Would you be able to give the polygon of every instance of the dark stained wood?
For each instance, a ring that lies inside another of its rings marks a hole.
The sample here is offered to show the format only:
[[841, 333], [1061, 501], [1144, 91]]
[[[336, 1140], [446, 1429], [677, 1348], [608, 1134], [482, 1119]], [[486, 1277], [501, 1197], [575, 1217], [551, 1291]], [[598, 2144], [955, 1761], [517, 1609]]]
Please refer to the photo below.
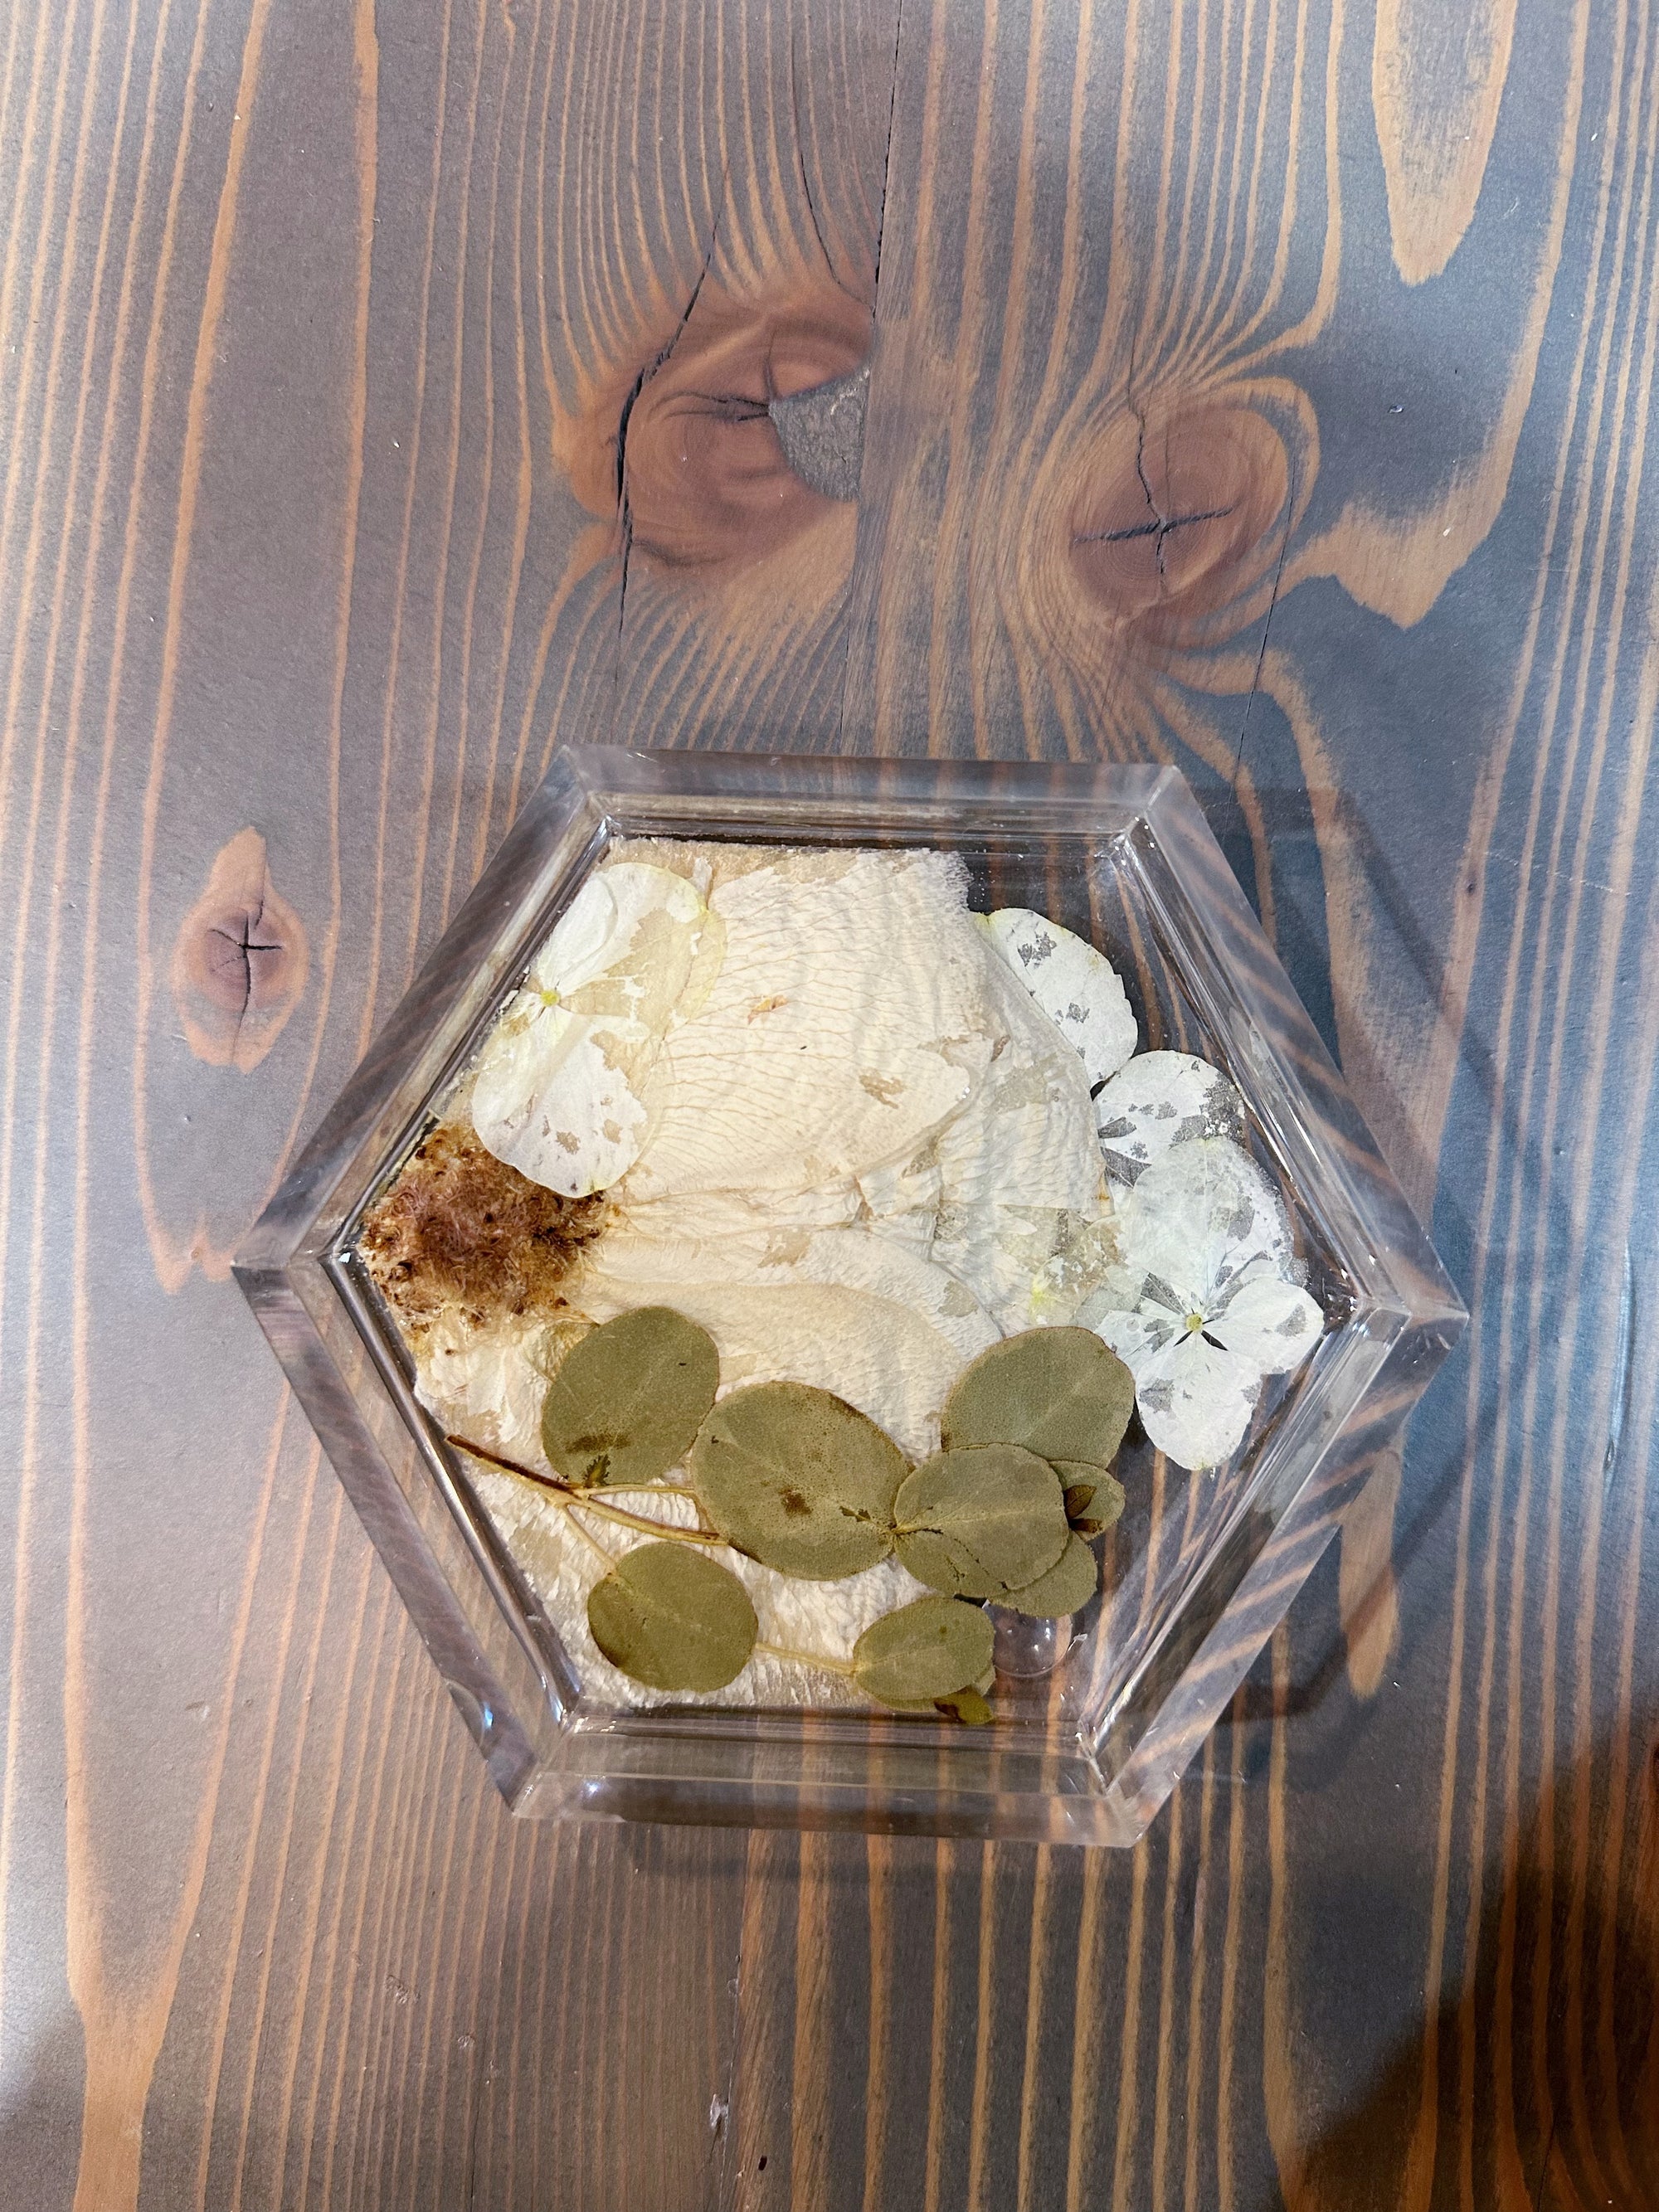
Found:
[[[0, 21], [0, 1492], [7, 1666], [0, 1858], [0, 2163], [8, 2200], [42, 2208], [817, 2208], [1639, 2212], [1659, 2199], [1656, 1397], [1659, 498], [1649, 444], [1658, 325], [1659, 17], [1646, 0], [23, 0]], [[1127, 1855], [674, 1831], [546, 1830], [508, 1820], [226, 1275], [228, 1254], [562, 737], [1175, 761], [1186, 771], [1472, 1305], [1472, 1331], [1143, 1846]], [[787, 465], [768, 408], [871, 361], [857, 503]]]

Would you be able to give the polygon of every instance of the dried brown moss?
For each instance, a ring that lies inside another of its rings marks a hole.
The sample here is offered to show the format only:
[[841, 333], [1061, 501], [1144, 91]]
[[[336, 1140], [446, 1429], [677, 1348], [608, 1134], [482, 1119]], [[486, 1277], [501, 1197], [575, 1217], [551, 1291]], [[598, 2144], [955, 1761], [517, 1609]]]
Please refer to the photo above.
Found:
[[359, 1249], [371, 1275], [406, 1328], [416, 1334], [445, 1312], [459, 1312], [476, 1326], [562, 1304], [560, 1288], [581, 1247], [600, 1232], [606, 1205], [600, 1195], [571, 1200], [540, 1187], [493, 1156], [470, 1129], [447, 1125], [435, 1128], [417, 1147], [378, 1205], [365, 1218]]

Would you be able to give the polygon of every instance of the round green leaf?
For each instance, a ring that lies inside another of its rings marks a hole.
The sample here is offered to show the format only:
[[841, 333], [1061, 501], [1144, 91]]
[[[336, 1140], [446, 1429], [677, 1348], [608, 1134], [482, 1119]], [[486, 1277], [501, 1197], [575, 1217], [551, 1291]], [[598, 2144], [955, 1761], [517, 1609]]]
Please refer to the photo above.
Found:
[[587, 1617], [593, 1639], [605, 1657], [632, 1679], [661, 1691], [707, 1692], [726, 1686], [741, 1670], [751, 1653], [758, 1632], [757, 1617], [744, 1586], [731, 1571], [688, 1544], [653, 1540], [628, 1552], [588, 1594]]
[[1055, 1462], [1055, 1471], [1063, 1486], [1067, 1516], [1073, 1526], [1085, 1534], [1095, 1534], [1114, 1525], [1124, 1511], [1126, 1498], [1122, 1484], [1103, 1468], [1076, 1462]]
[[1000, 1597], [1035, 1580], [1055, 1563], [1066, 1547], [1068, 1530], [1060, 1481], [1048, 1463], [1017, 1446], [997, 1444], [972, 1449], [946, 1450], [918, 1468], [900, 1485], [894, 1504], [896, 1547], [902, 1565], [931, 1588], [971, 1598]]
[[581, 1338], [562, 1360], [546, 1394], [542, 1419], [542, 1443], [550, 1464], [565, 1480], [577, 1485], [621, 1484], [634, 1486], [658, 1480], [684, 1458], [715, 1398], [720, 1363], [714, 1340], [699, 1327], [667, 1307], [650, 1306], [623, 1314]]
[[898, 1449], [875, 1423], [834, 1395], [805, 1384], [778, 1381], [736, 1391], [713, 1407], [692, 1446], [688, 1465], [692, 1483], [708, 1521], [732, 1544], [769, 1566], [806, 1579], [831, 1580], [851, 1575], [878, 1563], [890, 1550], [893, 1497], [908, 1466]]
[[968, 1726], [983, 1726], [990, 1723], [994, 1717], [992, 1709], [985, 1695], [976, 1687], [970, 1686], [948, 1698], [935, 1701], [938, 1711], [952, 1712], [957, 1719]]
[[1098, 1562], [1086, 1540], [1073, 1532], [1056, 1563], [1029, 1586], [1007, 1593], [1000, 1601], [1006, 1607], [1024, 1614], [1043, 1618], [1060, 1618], [1080, 1611], [1096, 1593], [1099, 1581]]
[[1046, 1460], [1083, 1462], [1103, 1469], [1111, 1465], [1135, 1403], [1133, 1378], [1127, 1364], [1091, 1330], [1079, 1327], [1054, 1327], [1025, 1331], [991, 1346], [967, 1366], [950, 1394], [942, 1415], [942, 1442], [946, 1449], [967, 1449], [991, 1443], [1017, 1444]]
[[979, 1682], [991, 1665], [994, 1635], [991, 1620], [980, 1608], [955, 1599], [930, 1595], [878, 1619], [859, 1638], [852, 1652], [854, 1677], [861, 1690], [881, 1703], [895, 1705], [950, 1698]]

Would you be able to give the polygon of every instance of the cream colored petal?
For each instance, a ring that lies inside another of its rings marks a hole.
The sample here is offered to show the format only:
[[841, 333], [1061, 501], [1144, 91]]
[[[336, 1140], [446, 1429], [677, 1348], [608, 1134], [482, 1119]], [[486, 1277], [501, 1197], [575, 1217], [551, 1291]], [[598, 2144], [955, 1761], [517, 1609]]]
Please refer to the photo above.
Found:
[[417, 1352], [417, 1395], [445, 1429], [543, 1469], [539, 1421], [549, 1379], [538, 1358], [539, 1332], [518, 1322], [476, 1330], [458, 1316], [446, 1316], [425, 1337]]
[[991, 940], [1048, 1018], [1082, 1058], [1091, 1087], [1114, 1074], [1135, 1051], [1139, 1031], [1122, 982], [1107, 958], [1084, 939], [1033, 910], [1012, 908], [994, 911], [986, 918]]
[[[694, 884], [671, 871], [635, 862], [612, 866], [591, 880], [610, 893], [615, 916], [605, 945], [579, 969], [568, 972], [557, 962], [557, 931], [532, 971], [536, 981], [556, 991], [562, 1001], [580, 1014], [635, 1023], [657, 1037], [666, 1030], [688, 987], [708, 912]], [[710, 979], [699, 979], [705, 994]]]
[[921, 1155], [900, 1164], [884, 1163], [862, 1171], [856, 1180], [863, 1213], [880, 1235], [905, 1243], [926, 1257], [933, 1243], [942, 1194], [942, 1172], [934, 1148], [930, 1145]]
[[[684, 1192], [651, 1200], [637, 1199], [631, 1186], [618, 1197], [617, 1211], [602, 1248], [610, 1266], [636, 1265], [627, 1255], [639, 1253], [638, 1263], [653, 1272], [696, 1271], [692, 1256], [714, 1239], [744, 1238], [756, 1254], [763, 1254], [780, 1237], [800, 1246], [802, 1237], [821, 1229], [851, 1226], [860, 1219], [864, 1207], [858, 1184], [851, 1179], [794, 1190]], [[664, 1255], [675, 1254], [672, 1266], [664, 1266]]]
[[529, 982], [543, 993], [577, 988], [601, 972], [610, 955], [620, 948], [619, 921], [616, 897], [605, 873], [589, 876], [555, 926], [532, 966]]
[[983, 946], [967, 916], [963, 870], [945, 854], [843, 854], [834, 875], [799, 881], [777, 866], [762, 867], [715, 887], [710, 906], [726, 932], [725, 957], [703, 1008], [672, 1033], [650, 1077], [647, 1100], [660, 1118], [630, 1184], [634, 1196], [646, 1200], [690, 1190], [765, 1190], [835, 1182], [920, 1147], [930, 1133], [960, 1108], [991, 1051], [985, 1005]]
[[[479, 1053], [470, 1097], [474, 1126], [489, 1151], [533, 1180], [567, 1195], [583, 1195], [612, 1186], [635, 1163], [651, 1122], [641, 1092], [707, 939], [718, 953], [718, 933], [709, 936], [706, 908], [693, 883], [662, 867], [628, 862], [592, 877], [556, 927], [520, 992]], [[713, 980], [705, 961], [701, 981]]]
[[707, 1003], [725, 958], [726, 932], [721, 917], [705, 908], [699, 923], [696, 941], [683, 990], [674, 1007], [671, 1026], [678, 1026], [695, 1018]]
[[600, 1026], [555, 1005], [535, 1007], [523, 1026], [503, 1024], [486, 1042], [477, 1066], [471, 1096], [472, 1119], [478, 1137], [492, 1153], [533, 1181], [570, 1197], [588, 1194], [617, 1182], [636, 1159], [647, 1125], [647, 1111], [635, 1085], [641, 1062], [648, 1064], [657, 1045], [649, 1034], [620, 1023]]
[[900, 1239], [861, 1227], [823, 1231], [813, 1236], [799, 1260], [772, 1268], [771, 1274], [862, 1291], [918, 1314], [951, 1344], [963, 1364], [1000, 1339], [1002, 1331], [957, 1278]]
[[1096, 1095], [1095, 1109], [1102, 1150], [1109, 1174], [1120, 1183], [1130, 1184], [1177, 1143], [1206, 1137], [1243, 1138], [1244, 1124], [1240, 1096], [1219, 1070], [1199, 1058], [1176, 1052], [1151, 1052], [1133, 1057]]
[[1302, 1364], [1323, 1333], [1324, 1314], [1307, 1291], [1264, 1269], [1238, 1284], [1223, 1306], [1206, 1322], [1208, 1333], [1237, 1355], [1253, 1364], [1262, 1374], [1286, 1372]]
[[1085, 1067], [1002, 963], [995, 956], [987, 962], [991, 1003], [997, 1025], [998, 1054], [962, 1111], [933, 1140], [942, 1180], [932, 1258], [957, 1275], [1006, 1332], [1024, 1328], [1038, 1320], [1044, 1270], [1103, 1211], [1103, 1181]]

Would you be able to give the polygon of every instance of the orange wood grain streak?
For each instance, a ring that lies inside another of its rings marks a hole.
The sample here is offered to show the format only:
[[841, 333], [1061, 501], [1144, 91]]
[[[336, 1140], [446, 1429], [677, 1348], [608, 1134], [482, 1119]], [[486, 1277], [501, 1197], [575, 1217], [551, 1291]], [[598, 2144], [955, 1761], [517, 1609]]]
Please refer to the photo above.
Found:
[[149, 1015], [155, 995], [155, 963], [149, 941], [151, 892], [163, 771], [176, 696], [181, 630], [205, 442], [207, 406], [217, 359], [244, 167], [271, 0], [251, 0], [223, 175], [217, 204], [191, 370], [172, 538], [155, 735], [149, 755], [137, 875], [138, 951], [134, 1028], [133, 1104], [137, 1132], [139, 1195], [158, 1278], [168, 1290], [180, 1287], [198, 1255], [194, 1249], [179, 1250], [159, 1216], [149, 1179], [146, 1062]]

